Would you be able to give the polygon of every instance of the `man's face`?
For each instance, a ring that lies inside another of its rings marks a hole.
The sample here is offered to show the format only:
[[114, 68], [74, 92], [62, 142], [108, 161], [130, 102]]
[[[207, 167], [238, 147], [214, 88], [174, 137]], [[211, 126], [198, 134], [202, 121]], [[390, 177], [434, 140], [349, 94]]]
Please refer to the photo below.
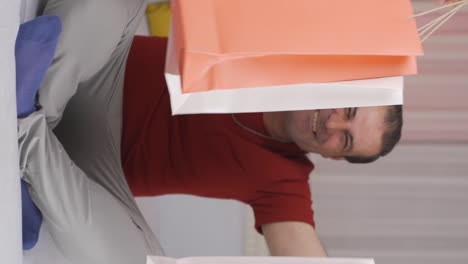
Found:
[[312, 110], [287, 112], [286, 116], [286, 130], [295, 143], [302, 149], [307, 152], [311, 152], [320, 154], [325, 157], [336, 158], [340, 158], [350, 156], [362, 156], [367, 157], [376, 155], [380, 153], [382, 146], [382, 137], [385, 130], [384, 120], [389, 109], [388, 105], [377, 107], [342, 108], [336, 109]]

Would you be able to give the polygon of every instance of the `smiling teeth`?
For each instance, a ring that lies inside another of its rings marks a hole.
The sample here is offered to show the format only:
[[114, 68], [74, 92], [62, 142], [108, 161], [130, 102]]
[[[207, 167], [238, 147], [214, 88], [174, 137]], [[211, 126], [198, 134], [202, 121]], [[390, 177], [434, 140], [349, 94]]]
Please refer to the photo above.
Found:
[[312, 126], [313, 132], [315, 132], [317, 131], [318, 112], [319, 111], [315, 111], [314, 113], [313, 124], [313, 128]]

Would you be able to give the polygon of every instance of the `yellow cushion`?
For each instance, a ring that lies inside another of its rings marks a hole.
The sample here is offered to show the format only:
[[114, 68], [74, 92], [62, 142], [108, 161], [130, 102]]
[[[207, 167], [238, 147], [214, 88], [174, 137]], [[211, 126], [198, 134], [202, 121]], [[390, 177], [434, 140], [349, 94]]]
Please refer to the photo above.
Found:
[[171, 10], [169, 2], [164, 2], [162, 3], [157, 3], [149, 4], [147, 8], [146, 13], [148, 20], [149, 28], [151, 36], [168, 37], [169, 33], [171, 17]]

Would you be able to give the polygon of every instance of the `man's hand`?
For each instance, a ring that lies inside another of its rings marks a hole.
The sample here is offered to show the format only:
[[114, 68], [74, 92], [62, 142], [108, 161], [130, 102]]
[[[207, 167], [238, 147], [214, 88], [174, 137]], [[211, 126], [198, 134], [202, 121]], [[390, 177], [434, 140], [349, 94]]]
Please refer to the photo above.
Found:
[[268, 245], [271, 256], [296, 256], [319, 257], [328, 257], [313, 227], [306, 223], [300, 222], [279, 222], [277, 223], [267, 224], [262, 226], [263, 233]]

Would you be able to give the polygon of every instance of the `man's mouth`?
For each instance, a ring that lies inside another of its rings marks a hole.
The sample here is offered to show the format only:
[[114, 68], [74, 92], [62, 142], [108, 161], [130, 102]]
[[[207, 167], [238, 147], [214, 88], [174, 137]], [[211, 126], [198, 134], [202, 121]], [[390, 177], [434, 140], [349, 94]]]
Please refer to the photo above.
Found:
[[313, 116], [312, 129], [315, 135], [317, 135], [319, 116], [319, 110], [315, 110]]

